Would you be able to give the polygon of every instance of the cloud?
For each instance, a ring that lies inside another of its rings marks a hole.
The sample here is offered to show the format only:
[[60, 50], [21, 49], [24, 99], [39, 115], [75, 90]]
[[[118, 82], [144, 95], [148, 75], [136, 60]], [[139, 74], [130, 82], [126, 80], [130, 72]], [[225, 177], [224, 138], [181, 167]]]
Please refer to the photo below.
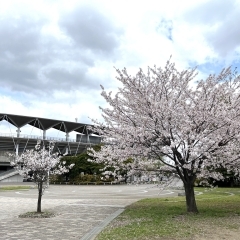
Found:
[[12, 89], [19, 89], [20, 91], [24, 89], [24, 86], [28, 86], [35, 85], [30, 82], [35, 80], [37, 75], [36, 70], [31, 65], [31, 63], [36, 61], [36, 52], [39, 47], [39, 41], [41, 34], [41, 27], [45, 24], [45, 20], [41, 21], [36, 20], [32, 19], [18, 18], [6, 18], [1, 21], [0, 28], [0, 36], [1, 40], [0, 51], [0, 84], [5, 87], [10, 87], [10, 85]]
[[230, 56], [233, 61], [240, 52], [239, 50], [240, 42], [240, 30], [239, 26], [240, 18], [240, 6], [239, 1], [226, 1], [212, 0], [199, 3], [186, 12], [184, 17], [186, 21], [188, 21], [190, 25], [201, 28], [202, 32], [201, 33], [204, 37], [210, 47], [211, 46], [216, 54], [223, 59]]
[[237, 24], [240, 20], [238, 15], [239, 11], [240, 1], [198, 0], [194, 1], [186, 0], [180, 1], [170, 0], [163, 3], [157, 0], [151, 2], [134, 0], [130, 1], [91, 0], [87, 1], [81, 0], [64, 0], [54, 1], [44, 0], [38, 1], [24, 0], [20, 3], [16, 0], [9, 0], [2, 4], [0, 10], [0, 36], [1, 40], [0, 51], [0, 80], [1, 112], [11, 113], [61, 119], [72, 121], [77, 117], [80, 122], [90, 122], [87, 117], [96, 118], [101, 118], [98, 106], [105, 106], [105, 101], [100, 95], [100, 84], [104, 86], [106, 91], [111, 90], [115, 93], [121, 84], [114, 80], [117, 74], [113, 67], [121, 69], [125, 67], [130, 74], [135, 75], [140, 66], [145, 72], [148, 66], [164, 66], [171, 55], [179, 70], [198, 65], [201, 75], [207, 75], [211, 72], [219, 72], [219, 68], [226, 65], [223, 61], [228, 61], [227, 65], [238, 64], [240, 49], [239, 43], [240, 29]]
[[119, 43], [118, 39], [122, 33], [121, 29], [117, 28], [112, 24], [111, 19], [108, 18], [106, 14], [104, 15], [92, 7], [86, 5], [84, 6], [80, 6], [73, 11], [63, 16], [59, 22], [59, 25], [72, 40], [73, 40], [76, 47], [81, 48], [87, 49], [97, 54], [101, 54], [99, 53], [110, 55], [108, 54], [113, 54], [114, 50], [119, 47]]
[[[210, 32], [209, 33], [207, 37], [208, 42], [213, 46], [214, 50], [218, 52], [221, 57], [225, 57], [229, 55], [234, 53], [240, 45], [240, 30], [239, 26], [240, 18], [240, 8], [233, 10], [225, 20], [225, 21], [220, 22], [218, 26]], [[237, 52], [240, 53], [240, 51]]]
[[4, 96], [0, 95], [1, 109], [0, 113], [9, 113], [19, 115], [31, 116], [55, 119], [69, 121], [75, 121], [75, 118], [78, 118], [78, 121], [84, 123], [91, 123], [91, 120], [87, 117], [94, 118], [102, 118], [99, 109], [98, 111], [98, 106], [103, 104], [104, 101], [101, 99], [99, 100], [96, 96], [100, 95], [100, 91], [96, 91], [91, 94], [85, 92], [73, 91], [70, 96], [68, 92], [60, 92], [56, 91], [52, 97], [58, 100], [56, 101], [44, 100], [42, 101], [37, 98], [32, 98], [28, 104], [24, 104], [24, 102], [17, 99], [14, 99], [10, 96]]
[[197, 4], [193, 6], [184, 13], [184, 17], [188, 22], [193, 23], [211, 25], [216, 23], [220, 21], [224, 21], [228, 17], [230, 12], [234, 11], [236, 1], [229, 1], [209, 0], [201, 1], [197, 3]]
[[[55, 21], [55, 23], [48, 17], [36, 14], [39, 17], [35, 17], [24, 12], [16, 17], [12, 15], [3, 15], [0, 25], [0, 36], [1, 40], [0, 51], [0, 83], [2, 87], [13, 91], [25, 93], [29, 95], [49, 97], [55, 91], [70, 91], [78, 89], [83, 91], [87, 89], [90, 91], [99, 87], [103, 78], [108, 79], [108, 76], [92, 76], [91, 71], [99, 61], [107, 64], [113, 66], [114, 57], [114, 52], [119, 46], [118, 36], [121, 34], [121, 30], [115, 27], [107, 17], [90, 6], [76, 7], [74, 12], [69, 12], [59, 13], [59, 22]], [[107, 66], [101, 63], [102, 68]], [[50, 32], [51, 28], [56, 32]]]

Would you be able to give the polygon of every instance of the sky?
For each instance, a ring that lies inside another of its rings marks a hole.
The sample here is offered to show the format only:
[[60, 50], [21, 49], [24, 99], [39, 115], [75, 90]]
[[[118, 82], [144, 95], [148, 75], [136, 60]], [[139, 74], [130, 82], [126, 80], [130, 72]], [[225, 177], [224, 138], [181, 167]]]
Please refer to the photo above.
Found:
[[[100, 84], [108, 91], [116, 92], [119, 84], [115, 78], [117, 76], [115, 68], [120, 69], [126, 68], [130, 73], [135, 74], [140, 67], [146, 70], [148, 66], [164, 66], [170, 55], [179, 70], [197, 66], [200, 78], [205, 77], [211, 73], [219, 73], [223, 67], [231, 66], [240, 68], [240, 0], [167, 0], [83, 0], [20, 0], [0, 0], [0, 113], [14, 114], [70, 121], [77, 121], [83, 123], [91, 123], [91, 119], [101, 119], [101, 112], [99, 106], [105, 107], [106, 103], [100, 95], [101, 91]], [[3, 120], [0, 124], [0, 132], [8, 132], [11, 130]]]

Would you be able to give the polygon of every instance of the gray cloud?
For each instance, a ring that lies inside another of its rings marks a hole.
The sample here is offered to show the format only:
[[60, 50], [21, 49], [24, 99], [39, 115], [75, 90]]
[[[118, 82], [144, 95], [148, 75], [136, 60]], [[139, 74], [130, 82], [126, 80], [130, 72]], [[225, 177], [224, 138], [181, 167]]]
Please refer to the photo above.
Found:
[[216, 29], [207, 34], [207, 39], [208, 41], [219, 54], [220, 56], [224, 57], [230, 54], [234, 53], [235, 49], [240, 46], [240, 29], [239, 25], [240, 21], [240, 7], [238, 10], [234, 10], [225, 21], [220, 24], [219, 25]]
[[[47, 85], [47, 84], [51, 83], [52, 87], [55, 89], [57, 88], [60, 90], [65, 90], [63, 91], [70, 90], [75, 90], [77, 85], [78, 86], [83, 89], [87, 87], [88, 88], [94, 89], [99, 87], [100, 83], [101, 82], [94, 82], [93, 79], [89, 78], [86, 75], [87, 70], [86, 67], [81, 67], [83, 68], [78, 68], [71, 71], [68, 70], [63, 68], [59, 69], [58, 68], [54, 69], [53, 68], [46, 72], [45, 77], [46, 75], [47, 80], [45, 84]], [[61, 89], [58, 87], [61, 86]]]
[[185, 20], [194, 25], [194, 24], [207, 25], [209, 30], [205, 31], [205, 39], [214, 49], [222, 58], [230, 54], [234, 53], [235, 49], [240, 45], [240, 30], [239, 26], [240, 18], [240, 6], [239, 2], [235, 1], [226, 1], [212, 0], [200, 4], [189, 11], [185, 13]]
[[81, 6], [69, 14], [64, 16], [59, 22], [60, 27], [73, 39], [76, 46], [82, 48], [86, 48], [94, 52], [108, 54], [112, 54], [113, 52], [119, 45], [118, 38], [122, 33], [121, 29], [117, 29], [111, 22], [111, 20], [99, 12], [92, 8], [88, 6]]
[[[1, 40], [0, 51], [0, 83], [2, 87], [16, 92], [38, 96], [45, 98], [50, 96], [53, 91], [59, 91], [84, 90], [98, 89], [101, 82], [98, 76], [94, 78], [88, 74], [90, 68], [95, 67], [97, 61], [106, 60], [114, 61], [114, 52], [118, 47], [117, 35], [122, 33], [119, 29], [115, 29], [108, 18], [88, 7], [79, 7], [74, 12], [67, 15], [60, 16], [59, 27], [65, 31], [65, 38], [58, 38], [50, 34], [43, 33], [42, 29], [50, 22], [43, 17], [38, 18], [22, 15], [17, 18], [13, 17], [2, 17], [0, 24], [0, 36]], [[73, 39], [69, 42], [65, 39]]]
[[192, 23], [197, 23], [210, 25], [220, 21], [224, 21], [229, 15], [229, 13], [233, 10], [235, 6], [235, 2], [233, 1], [227, 1], [212, 0], [200, 3], [193, 8], [189, 10], [184, 14], [186, 20]]
[[31, 66], [36, 60], [36, 53], [39, 48], [39, 40], [41, 36], [41, 29], [45, 22], [45, 19], [41, 22], [32, 19], [22, 18], [9, 18], [1, 20], [0, 29], [0, 36], [1, 40], [0, 51], [0, 82], [2, 86], [11, 88], [14, 90], [24, 91], [34, 86], [34, 80], [36, 80], [37, 74], [37, 69]]
[[42, 27], [45, 23], [44, 19], [42, 22], [36, 20], [25, 18], [10, 18], [1, 20], [0, 29], [1, 44], [0, 46], [1, 56], [6, 51], [8, 51], [14, 55], [17, 59], [20, 55], [30, 51], [31, 50], [35, 50], [38, 48], [40, 33]]

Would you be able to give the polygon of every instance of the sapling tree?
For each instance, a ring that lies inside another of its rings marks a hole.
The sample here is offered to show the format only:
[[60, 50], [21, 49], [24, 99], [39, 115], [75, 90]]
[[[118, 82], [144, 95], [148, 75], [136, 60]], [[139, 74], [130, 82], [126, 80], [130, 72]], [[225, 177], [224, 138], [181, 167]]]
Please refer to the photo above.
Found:
[[92, 152], [97, 162], [104, 162], [111, 166], [126, 166], [126, 159], [130, 158], [135, 161], [127, 162], [129, 169], [139, 168], [147, 162], [161, 161], [167, 168], [172, 169], [178, 174], [182, 181], [185, 189], [187, 212], [198, 212], [194, 192], [194, 184], [197, 177], [208, 176], [215, 179], [221, 179], [221, 173], [213, 170], [220, 167], [224, 167], [235, 171], [235, 175], [239, 173], [239, 151], [235, 148], [239, 144], [240, 134], [240, 98], [239, 94], [240, 78], [231, 68], [223, 69], [219, 75], [210, 75], [204, 80], [196, 81], [196, 68], [182, 71], [177, 70], [174, 63], [168, 60], [164, 68], [149, 68], [146, 74], [141, 68], [135, 76], [128, 75], [127, 69], [117, 70], [118, 75], [117, 79], [122, 85], [115, 96], [106, 92], [102, 86], [102, 95], [110, 106], [109, 108], [101, 108], [104, 123], [94, 120], [95, 126], [94, 131], [99, 133], [105, 143], [100, 152]]
[[70, 168], [72, 168], [74, 164], [67, 167], [65, 166], [65, 162], [60, 162], [60, 157], [57, 153], [53, 153], [54, 143], [51, 141], [47, 147], [41, 144], [41, 141], [38, 141], [35, 147], [35, 149], [27, 150], [19, 156], [15, 156], [11, 155], [12, 158], [11, 165], [15, 167], [16, 170], [18, 170], [19, 174], [25, 177], [31, 176], [32, 181], [37, 184], [38, 189], [38, 193], [37, 212], [41, 214], [41, 202], [43, 193], [48, 183], [49, 179], [49, 174], [62, 174], [68, 172]]

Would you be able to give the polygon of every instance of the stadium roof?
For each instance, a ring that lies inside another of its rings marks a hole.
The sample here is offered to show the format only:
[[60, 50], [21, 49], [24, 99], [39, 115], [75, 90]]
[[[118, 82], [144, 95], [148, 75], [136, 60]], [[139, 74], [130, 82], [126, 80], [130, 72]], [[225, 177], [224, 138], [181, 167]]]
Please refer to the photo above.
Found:
[[47, 129], [53, 128], [63, 132], [69, 133], [73, 131], [84, 134], [89, 134], [94, 133], [87, 129], [87, 126], [91, 126], [92, 125], [75, 122], [72, 122], [61, 120], [50, 119], [46, 118], [34, 117], [18, 115], [2, 113], [0, 113], [0, 121], [5, 120], [12, 124], [13, 125], [18, 128], [20, 128], [28, 124], [42, 130], [49, 130]]

